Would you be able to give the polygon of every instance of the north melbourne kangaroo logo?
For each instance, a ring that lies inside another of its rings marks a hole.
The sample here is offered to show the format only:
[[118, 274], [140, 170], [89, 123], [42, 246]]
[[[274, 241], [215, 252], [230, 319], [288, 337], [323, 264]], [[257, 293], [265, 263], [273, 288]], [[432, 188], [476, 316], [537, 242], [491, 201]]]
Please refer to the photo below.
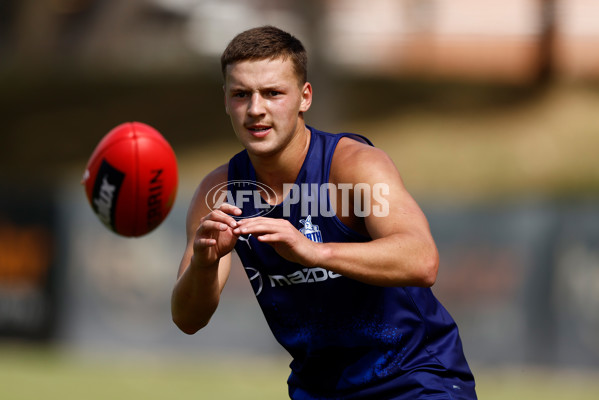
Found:
[[314, 242], [321, 243], [323, 242], [322, 235], [318, 225], [313, 225], [311, 219], [311, 215], [308, 215], [305, 220], [303, 218], [299, 221], [304, 227], [300, 229], [300, 232], [309, 239]]

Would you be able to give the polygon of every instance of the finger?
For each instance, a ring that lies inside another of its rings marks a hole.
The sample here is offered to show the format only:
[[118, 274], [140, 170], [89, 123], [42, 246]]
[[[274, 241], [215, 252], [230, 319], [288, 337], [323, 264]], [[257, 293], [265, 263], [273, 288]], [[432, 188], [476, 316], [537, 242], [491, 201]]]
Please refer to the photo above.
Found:
[[195, 242], [201, 248], [213, 247], [214, 246], [218, 243], [217, 242], [215, 239], [209, 238], [201, 238]]
[[278, 230], [287, 228], [292, 226], [287, 220], [271, 218], [259, 217], [254, 218], [250, 218], [238, 221], [238, 226], [240, 231], [250, 233], [253, 231], [259, 232], [260, 229], [267, 230]]
[[197, 233], [201, 235], [209, 234], [209, 233], [217, 231], [226, 231], [229, 227], [227, 224], [219, 221], [211, 220], [204, 220], [200, 225], [198, 228]]
[[226, 224], [232, 228], [238, 227], [237, 226], [237, 221], [232, 217], [224, 212], [220, 210], [216, 210], [214, 211], [213, 211], [205, 217], [204, 216], [204, 221], [209, 220], [215, 221]]
[[254, 217], [250, 218], [247, 218], [239, 220], [239, 224], [250, 224], [258, 222], [286, 222], [286, 220], [274, 218], [262, 217]]
[[261, 242], [270, 243], [280, 242], [284, 241], [281, 236], [282, 235], [276, 234], [262, 234], [264, 235], [259, 235], [255, 237]]
[[242, 214], [242, 210], [239, 208], [235, 206], [228, 203], [223, 203], [216, 209], [222, 211], [228, 214], [238, 216]]
[[251, 234], [270, 233], [278, 231], [282, 228], [279, 224], [267, 221], [261, 221], [255, 220], [241, 225], [233, 231], [236, 234]]

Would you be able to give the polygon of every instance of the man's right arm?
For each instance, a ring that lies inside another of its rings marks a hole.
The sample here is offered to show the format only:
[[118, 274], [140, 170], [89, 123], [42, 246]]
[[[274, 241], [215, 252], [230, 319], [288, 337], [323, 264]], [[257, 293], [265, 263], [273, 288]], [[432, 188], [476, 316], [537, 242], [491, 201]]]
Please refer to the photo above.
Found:
[[192, 334], [205, 327], [218, 306], [220, 295], [228, 278], [230, 267], [231, 252], [238, 237], [232, 231], [236, 226], [236, 220], [231, 216], [241, 213], [239, 209], [226, 203], [213, 211], [206, 203], [206, 195], [212, 187], [227, 182], [227, 165], [225, 164], [214, 171], [203, 180], [196, 191], [188, 211], [186, 224], [187, 242], [186, 248], [179, 267], [178, 276], [172, 293], [171, 304], [171, 312], [174, 323], [185, 333]]

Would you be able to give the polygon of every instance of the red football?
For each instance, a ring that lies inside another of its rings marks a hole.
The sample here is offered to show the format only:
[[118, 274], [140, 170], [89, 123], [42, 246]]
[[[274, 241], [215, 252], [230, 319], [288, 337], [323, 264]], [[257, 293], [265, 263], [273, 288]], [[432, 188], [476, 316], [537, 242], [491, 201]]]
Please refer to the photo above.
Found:
[[117, 234], [128, 237], [137, 237], [148, 233], [157, 227], [166, 218], [174, 203], [178, 185], [178, 171], [175, 153], [164, 137], [155, 129], [143, 123], [137, 122], [128, 122], [117, 126], [104, 136], [93, 152], [87, 164], [83, 180], [88, 201], [101, 222]]

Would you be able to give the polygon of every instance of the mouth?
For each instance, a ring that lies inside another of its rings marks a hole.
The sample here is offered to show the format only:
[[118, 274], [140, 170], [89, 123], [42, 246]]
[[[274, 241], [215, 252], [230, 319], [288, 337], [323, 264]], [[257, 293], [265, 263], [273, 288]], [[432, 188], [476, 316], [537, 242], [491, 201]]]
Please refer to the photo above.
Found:
[[255, 137], [260, 138], [264, 137], [270, 132], [271, 128], [270, 126], [262, 125], [252, 125], [247, 127], [247, 129], [250, 133], [251, 135]]

